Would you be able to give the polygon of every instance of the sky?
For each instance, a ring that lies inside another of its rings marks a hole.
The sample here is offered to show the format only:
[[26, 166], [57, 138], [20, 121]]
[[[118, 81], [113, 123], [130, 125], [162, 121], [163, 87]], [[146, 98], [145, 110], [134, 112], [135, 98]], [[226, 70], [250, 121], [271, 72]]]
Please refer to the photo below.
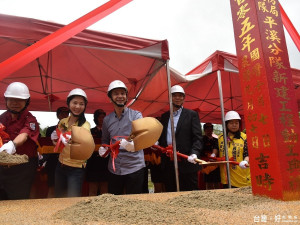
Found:
[[[183, 74], [187, 73], [202, 62], [209, 56], [217, 50], [224, 51], [229, 53], [236, 54], [230, 4], [230, 0], [134, 0], [124, 6], [88, 28], [88, 29], [134, 36], [151, 39], [160, 40], [168, 39], [169, 44], [170, 66]], [[41, 0], [0, 0], [0, 13], [32, 18], [64, 24], [68, 24], [103, 4], [108, 1], [102, 0], [53, 0], [49, 1]], [[300, 32], [300, 0], [279, 0], [282, 6], [298, 32]], [[291, 67], [300, 69], [300, 53], [292, 41], [287, 32], [285, 34]], [[39, 121], [43, 127], [52, 125], [57, 122], [54, 112], [46, 116], [47, 119], [43, 119]]]

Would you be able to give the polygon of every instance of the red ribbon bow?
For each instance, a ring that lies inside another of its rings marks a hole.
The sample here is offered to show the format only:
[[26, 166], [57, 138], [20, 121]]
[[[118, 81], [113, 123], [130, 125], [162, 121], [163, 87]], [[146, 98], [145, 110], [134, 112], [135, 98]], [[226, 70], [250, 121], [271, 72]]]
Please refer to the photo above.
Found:
[[56, 131], [57, 135], [59, 138], [54, 149], [54, 152], [60, 152], [58, 153], [62, 152], [62, 150], [65, 146], [62, 142], [61, 138], [61, 134], [67, 139], [69, 138], [65, 135], [71, 135], [71, 131], [65, 132], [64, 133], [62, 132], [57, 128], [56, 127]]
[[[115, 164], [114, 162], [117, 157], [119, 153], [120, 144], [121, 140], [116, 141], [113, 145], [111, 140], [109, 145], [107, 144], [102, 144], [102, 147], [107, 147], [108, 149], [104, 155], [101, 157], [106, 157], [109, 153], [110, 152], [112, 160], [112, 166], [114, 171], [116, 170], [115, 168]], [[122, 136], [118, 136], [113, 138], [114, 139], [122, 137], [126, 139], [129, 137]]]

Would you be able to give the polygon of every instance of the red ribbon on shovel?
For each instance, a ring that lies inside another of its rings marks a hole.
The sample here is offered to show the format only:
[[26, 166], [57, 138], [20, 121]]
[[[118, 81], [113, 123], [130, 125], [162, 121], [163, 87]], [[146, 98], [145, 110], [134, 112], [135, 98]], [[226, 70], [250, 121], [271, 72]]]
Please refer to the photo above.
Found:
[[56, 131], [57, 135], [59, 138], [57, 142], [53, 151], [56, 152], [61, 152], [62, 150], [65, 146], [62, 142], [61, 138], [61, 134], [67, 139], [69, 138], [65, 135], [71, 135], [71, 131], [65, 132], [64, 133], [62, 132], [57, 128], [56, 127]]
[[[112, 140], [111, 140], [109, 145], [107, 144], [102, 144], [102, 147], [107, 147], [108, 149], [102, 157], [106, 158], [105, 157], [110, 153], [111, 154], [112, 162], [112, 166], [114, 171], [116, 170], [115, 168], [115, 164], [114, 162], [117, 157], [119, 153], [120, 143], [121, 141], [120, 140], [115, 142], [116, 143], [112, 144]], [[114, 139], [122, 137], [122, 138], [126, 139], [129, 137], [118, 136], [116, 137], [114, 137]]]

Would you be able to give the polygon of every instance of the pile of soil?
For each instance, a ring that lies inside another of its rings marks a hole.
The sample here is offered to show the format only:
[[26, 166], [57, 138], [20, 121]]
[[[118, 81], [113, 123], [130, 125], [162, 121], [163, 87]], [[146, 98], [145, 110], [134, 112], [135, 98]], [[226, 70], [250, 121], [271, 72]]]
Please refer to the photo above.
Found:
[[252, 191], [251, 187], [245, 187], [243, 188], [233, 189], [232, 192], [217, 192], [213, 190], [203, 191], [195, 191], [191, 192], [182, 198], [181, 196], [176, 197], [167, 201], [171, 205], [178, 206], [186, 208], [205, 208], [215, 210], [220, 210], [224, 209], [229, 210], [236, 210], [244, 206], [254, 205], [255, 204], [265, 202], [269, 202], [276, 201], [271, 199], [254, 196], [252, 196]]
[[80, 202], [66, 209], [59, 212], [55, 215], [55, 219], [60, 219], [68, 221], [74, 224], [83, 224], [92, 221], [98, 221], [96, 222], [105, 221], [106, 223], [117, 224], [115, 223], [128, 224], [173, 224], [177, 222], [189, 224], [194, 224], [198, 221], [191, 216], [186, 218], [184, 215], [191, 214], [189, 210], [185, 209], [181, 209], [182, 216], [169, 217], [169, 215], [176, 215], [178, 207], [173, 207], [166, 204], [143, 200], [128, 199], [121, 196], [116, 196], [109, 194], [105, 194], [92, 199]]
[[200, 224], [199, 217], [201, 217], [201, 223], [210, 224], [211, 221], [205, 219], [205, 212], [200, 208], [215, 210], [232, 210], [232, 213], [238, 210], [242, 207], [246, 207], [264, 202], [273, 202], [275, 205], [277, 201], [272, 199], [252, 196], [251, 187], [234, 190], [230, 192], [216, 191], [195, 191], [176, 196], [165, 201], [159, 202], [155, 201], [131, 199], [126, 196], [116, 196], [109, 194], [99, 196], [79, 202], [72, 206], [58, 212], [54, 216], [54, 218], [71, 222], [73, 224], [83, 224], [93, 222], [98, 222], [100, 223], [104, 221], [108, 224]]
[[252, 196], [251, 188], [241, 188], [239, 189], [223, 189], [207, 191], [180, 192], [147, 194], [125, 195], [118, 196], [107, 194], [95, 197], [59, 198], [6, 201], [0, 201], [0, 224], [7, 224], [22, 225], [24, 224], [37, 225], [41, 224], [46, 225], [98, 224], [126, 225], [137, 224], [178, 224], [182, 225], [193, 224], [218, 224], [222, 225], [243, 224], [300, 224], [300, 201], [284, 201], [276, 200], [265, 197]]
[[24, 154], [25, 155], [20, 155], [16, 154], [12, 155], [7, 153], [8, 152], [3, 151], [1, 152], [0, 153], [0, 165], [15, 165], [20, 164], [27, 163], [29, 159], [28, 160], [28, 156]]

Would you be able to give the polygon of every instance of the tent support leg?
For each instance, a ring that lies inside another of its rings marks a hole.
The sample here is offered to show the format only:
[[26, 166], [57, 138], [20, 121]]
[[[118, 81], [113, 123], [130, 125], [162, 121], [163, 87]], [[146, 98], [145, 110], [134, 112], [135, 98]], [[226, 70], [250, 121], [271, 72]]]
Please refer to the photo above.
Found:
[[176, 183], [176, 189], [178, 193], [180, 191], [179, 184], [179, 183], [178, 164], [176, 150], [176, 142], [175, 137], [174, 122], [173, 113], [172, 95], [170, 89], [171, 91], [171, 82], [170, 75], [169, 60], [167, 60], [166, 64], [167, 76], [168, 94], [169, 98], [170, 116], [171, 124], [172, 142], [173, 150], [174, 164]]
[[[224, 118], [225, 118], [224, 108], [223, 97], [222, 85], [221, 76], [221, 72], [219, 69], [217, 72], [218, 84], [219, 90], [220, 102], [222, 117], [223, 132], [224, 142], [224, 147], [225, 157], [226, 161], [229, 161], [228, 152], [227, 138], [226, 127]], [[229, 168], [229, 163], [226, 163], [227, 176], [228, 186], [230, 189], [231, 187], [230, 173]]]

